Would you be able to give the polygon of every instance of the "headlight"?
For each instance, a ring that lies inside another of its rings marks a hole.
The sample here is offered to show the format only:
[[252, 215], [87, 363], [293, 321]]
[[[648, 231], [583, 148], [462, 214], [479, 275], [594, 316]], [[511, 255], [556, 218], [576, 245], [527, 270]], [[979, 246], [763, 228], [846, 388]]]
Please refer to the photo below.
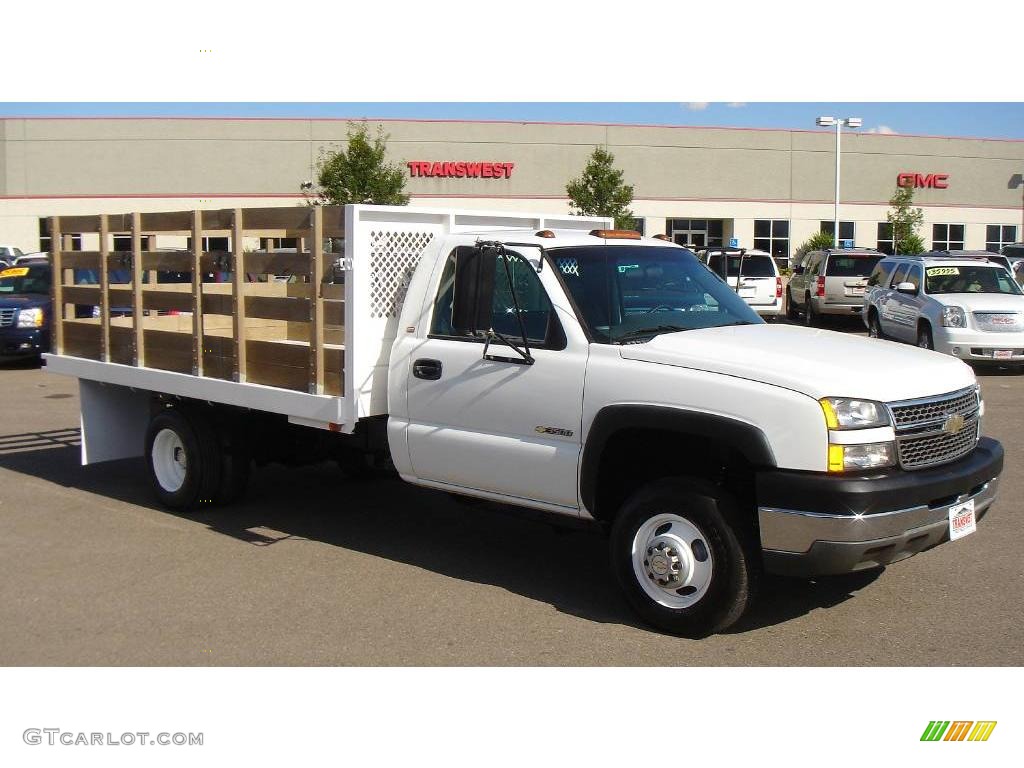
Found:
[[835, 397], [826, 397], [819, 401], [825, 416], [826, 423], [829, 429], [856, 429], [888, 426], [890, 424], [887, 410], [883, 404], [874, 401]]
[[37, 328], [43, 326], [43, 311], [41, 308], [21, 309], [18, 314], [17, 323], [17, 328]]
[[855, 471], [880, 468], [892, 466], [896, 463], [896, 455], [894, 442], [885, 442], [866, 444], [840, 445], [830, 444], [828, 451], [828, 471], [833, 472]]
[[966, 317], [963, 308], [956, 306], [947, 306], [943, 308], [942, 325], [946, 327], [962, 328], [966, 327]]

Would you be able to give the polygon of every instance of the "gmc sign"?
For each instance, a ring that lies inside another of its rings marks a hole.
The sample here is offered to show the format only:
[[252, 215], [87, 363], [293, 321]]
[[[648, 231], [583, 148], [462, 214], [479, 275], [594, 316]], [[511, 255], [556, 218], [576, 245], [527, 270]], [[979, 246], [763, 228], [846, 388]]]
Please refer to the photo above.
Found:
[[407, 161], [410, 177], [467, 178], [510, 178], [516, 164], [509, 162], [479, 162], [447, 161], [442, 162], [422, 161]]
[[948, 184], [949, 174], [943, 173], [920, 174], [920, 173], [903, 172], [898, 174], [897, 181], [897, 185], [901, 187], [909, 187], [917, 189], [933, 188], [936, 189], [948, 189]]

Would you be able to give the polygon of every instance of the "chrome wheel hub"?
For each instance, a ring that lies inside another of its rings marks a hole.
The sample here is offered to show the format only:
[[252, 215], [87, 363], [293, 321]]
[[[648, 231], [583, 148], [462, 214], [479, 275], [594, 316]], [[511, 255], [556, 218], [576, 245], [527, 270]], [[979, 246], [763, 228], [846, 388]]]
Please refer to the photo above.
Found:
[[640, 527], [634, 538], [632, 551], [634, 572], [641, 587], [656, 602], [670, 608], [687, 608], [697, 603], [706, 593], [712, 579], [714, 564], [712, 554], [704, 535], [697, 526], [682, 516], [670, 513], [654, 515]]

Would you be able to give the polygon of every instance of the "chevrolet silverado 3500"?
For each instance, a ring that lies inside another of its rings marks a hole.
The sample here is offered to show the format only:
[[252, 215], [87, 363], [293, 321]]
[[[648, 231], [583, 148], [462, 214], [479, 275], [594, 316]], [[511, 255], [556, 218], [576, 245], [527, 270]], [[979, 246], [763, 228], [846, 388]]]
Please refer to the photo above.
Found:
[[[764, 571], [811, 576], [883, 566], [971, 532], [995, 499], [1004, 456], [1000, 443], [980, 435], [984, 403], [970, 367], [934, 352], [815, 329], [769, 324], [682, 246], [613, 229], [609, 219], [395, 207], [351, 206], [250, 209], [53, 218], [54, 346], [47, 368], [80, 379], [83, 464], [143, 455], [156, 495], [172, 509], [230, 501], [243, 492], [252, 465], [274, 460], [385, 459], [410, 483], [589, 521], [607, 533], [612, 569], [629, 603], [648, 623], [671, 633], [698, 637], [730, 626], [748, 610]], [[63, 233], [99, 233], [98, 252], [65, 252]], [[299, 247], [278, 253], [246, 248], [263, 237], [295, 237]], [[192, 236], [188, 250], [156, 249], [156, 237]], [[74, 268], [95, 270], [97, 285], [68, 284]], [[189, 283], [163, 283], [153, 275], [163, 269], [192, 275]], [[113, 233], [131, 233], [131, 252], [110, 252]], [[226, 252], [203, 251], [205, 236], [230, 237]], [[129, 284], [110, 282], [112, 269], [131, 269]], [[77, 317], [77, 305], [99, 306], [98, 317]], [[114, 317], [109, 308], [131, 305], [131, 316]], [[324, 249], [343, 240], [343, 254]]]

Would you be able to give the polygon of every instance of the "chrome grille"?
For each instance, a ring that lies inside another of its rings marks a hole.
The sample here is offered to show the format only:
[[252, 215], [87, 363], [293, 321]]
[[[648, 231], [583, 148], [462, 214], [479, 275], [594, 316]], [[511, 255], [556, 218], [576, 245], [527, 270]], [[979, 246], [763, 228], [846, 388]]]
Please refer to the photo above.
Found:
[[980, 425], [976, 422], [970, 426], [966, 427], [956, 434], [939, 433], [924, 437], [911, 437], [903, 438], [898, 441], [898, 450], [901, 466], [905, 469], [916, 469], [951, 462], [970, 452], [977, 442]]
[[972, 312], [976, 325], [980, 330], [992, 332], [1018, 332], [1024, 330], [1024, 317], [1018, 312]]
[[903, 469], [919, 469], [948, 463], [956, 460], [973, 450], [980, 436], [980, 397], [974, 387], [937, 397], [888, 404], [896, 433], [897, 453], [900, 465]]
[[934, 424], [941, 425], [947, 416], [954, 413], [963, 416], [965, 420], [975, 416], [980, 404], [974, 388], [946, 395], [922, 400], [908, 401], [890, 404], [894, 425], [898, 431]]
[[0, 310], [0, 327], [9, 326], [13, 324], [16, 310], [15, 308], [5, 308]]

